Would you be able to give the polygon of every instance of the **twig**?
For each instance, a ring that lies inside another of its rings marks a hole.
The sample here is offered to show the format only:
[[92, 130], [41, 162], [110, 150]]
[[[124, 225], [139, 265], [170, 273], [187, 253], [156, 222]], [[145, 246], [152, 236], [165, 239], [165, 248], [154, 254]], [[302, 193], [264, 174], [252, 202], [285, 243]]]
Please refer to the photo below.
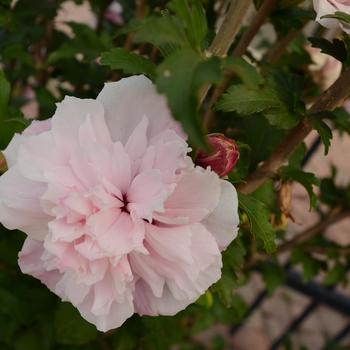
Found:
[[340, 221], [350, 216], [350, 210], [342, 210], [338, 208], [333, 211], [323, 220], [301, 233], [296, 236], [290, 240], [282, 244], [278, 248], [278, 252], [279, 254], [284, 252], [289, 251], [298, 246], [310, 240], [325, 231], [327, 228], [335, 223]]
[[[237, 186], [238, 190], [242, 193], [248, 194], [254, 192], [259, 187], [268, 179], [274, 176], [283, 164], [287, 161], [289, 157], [312, 130], [312, 123], [310, 119], [304, 118], [299, 124], [290, 131], [282, 142], [266, 161], [251, 174], [248, 177], [245, 182]], [[350, 69], [346, 69], [333, 85], [319, 97], [309, 110], [307, 114], [314, 114], [322, 111], [331, 110], [343, 104], [345, 100], [350, 94]]]
[[[277, 249], [277, 254], [284, 253], [293, 249], [314, 238], [318, 235], [323, 233], [327, 228], [336, 223], [350, 216], [350, 209], [342, 210], [341, 208], [337, 208], [332, 211], [329, 214], [326, 218], [317, 223], [311, 227], [300, 233], [290, 240], [281, 244]], [[253, 255], [247, 262], [244, 267], [245, 270], [248, 270], [254, 267], [259, 263], [268, 261], [271, 257], [267, 254], [263, 253]]]
[[[254, 18], [245, 32], [234, 50], [233, 54], [236, 56], [240, 56], [245, 53], [252, 40], [255, 36], [261, 27], [264, 23], [266, 19], [277, 4], [277, 0], [265, 0], [261, 7], [259, 9]], [[208, 107], [204, 116], [204, 124], [207, 129], [210, 129], [214, 116], [213, 107], [216, 102], [230, 84], [233, 74], [234, 73], [230, 72], [225, 80], [215, 88], [208, 103]]]
[[36, 78], [37, 83], [41, 86], [45, 86], [49, 77], [48, 71], [46, 67], [46, 62], [51, 44], [52, 44], [54, 25], [53, 21], [49, 20], [46, 24], [44, 37], [34, 46], [33, 53], [33, 59], [36, 64], [37, 69]]
[[[228, 11], [220, 28], [211, 45], [206, 53], [208, 57], [214, 56], [225, 57], [234, 41], [239, 30], [243, 19], [251, 4], [251, 0], [231, 0], [231, 2]], [[203, 102], [210, 88], [210, 84], [202, 88], [199, 94], [199, 98], [200, 102]]]
[[[144, 17], [147, 1], [148, 0], [138, 0], [136, 5], [135, 16], [136, 19], [140, 19]], [[124, 45], [124, 49], [129, 52], [132, 48], [133, 44], [133, 33], [129, 33], [126, 38]]]
[[263, 24], [264, 24], [266, 19], [270, 14], [277, 4], [279, 0], [265, 0], [259, 9], [250, 25], [244, 33], [238, 44], [235, 48], [233, 53], [235, 56], [239, 56], [243, 55]]
[[112, 2], [112, 0], [104, 0], [100, 7], [98, 15], [96, 30], [97, 33], [100, 33], [102, 29], [103, 21], [104, 20], [106, 11]]
[[251, 3], [251, 0], [231, 0], [230, 6], [223, 22], [217, 34], [208, 50], [208, 56], [217, 56], [222, 57], [226, 55], [234, 40], [240, 28], [243, 19]]
[[299, 36], [302, 30], [300, 29], [298, 30], [294, 29], [289, 32], [286, 36], [284, 36], [273, 45], [268, 52], [266, 56], [266, 61], [271, 64], [276, 64], [290, 44]]

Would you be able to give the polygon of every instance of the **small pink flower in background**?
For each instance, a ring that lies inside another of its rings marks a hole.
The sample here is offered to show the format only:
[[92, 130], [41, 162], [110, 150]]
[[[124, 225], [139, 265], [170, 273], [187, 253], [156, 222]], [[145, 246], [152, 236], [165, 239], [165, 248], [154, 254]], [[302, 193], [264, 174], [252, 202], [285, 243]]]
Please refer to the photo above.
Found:
[[81, 4], [77, 4], [73, 1], [69, 0], [61, 2], [60, 8], [55, 19], [55, 25], [56, 29], [63, 32], [72, 37], [74, 36], [72, 29], [67, 23], [72, 22], [78, 23], [85, 24], [94, 29], [96, 28], [97, 24], [97, 19], [91, 8], [89, 1], [84, 0]]
[[196, 160], [196, 164], [204, 168], [209, 167], [221, 177], [227, 176], [232, 170], [238, 161], [239, 157], [239, 151], [237, 145], [234, 140], [227, 137], [222, 134], [209, 134], [208, 137], [208, 142], [212, 149], [212, 153], [208, 154], [203, 151], [199, 151]]
[[350, 35], [350, 26], [346, 24], [335, 19], [325, 18], [322, 19], [323, 16], [333, 14], [338, 11], [350, 14], [350, 0], [313, 0], [313, 4], [317, 15], [316, 21], [317, 21], [323, 26], [327, 28], [336, 28], [340, 26], [341, 29]]
[[164, 97], [159, 95], [150, 81], [141, 75], [106, 84], [96, 100], [67, 97], [57, 107], [57, 111], [51, 120], [41, 122], [35, 121], [23, 134], [15, 136], [4, 152], [9, 170], [0, 177], [0, 220], [8, 229], [20, 229], [28, 235], [19, 257], [19, 264], [22, 271], [39, 279], [64, 300], [69, 301], [79, 310], [82, 316], [102, 331], [118, 327], [135, 312], [141, 315], [173, 315], [197, 299], [206, 289], [220, 278], [222, 263], [220, 254], [236, 236], [239, 221], [235, 188], [212, 171], [195, 166], [187, 154], [189, 150], [185, 137], [179, 125], [172, 119]]
[[121, 4], [116, 1], [113, 1], [107, 9], [105, 16], [106, 20], [110, 21], [111, 23], [120, 25], [123, 24], [122, 12], [122, 8]]

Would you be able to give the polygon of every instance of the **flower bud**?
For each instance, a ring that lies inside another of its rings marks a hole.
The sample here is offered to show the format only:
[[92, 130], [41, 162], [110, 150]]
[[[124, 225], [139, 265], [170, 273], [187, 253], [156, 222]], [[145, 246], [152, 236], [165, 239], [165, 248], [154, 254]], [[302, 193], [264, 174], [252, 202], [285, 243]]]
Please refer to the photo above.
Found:
[[204, 168], [210, 166], [213, 171], [217, 173], [220, 177], [224, 177], [230, 173], [236, 164], [239, 158], [239, 151], [237, 145], [234, 140], [227, 137], [222, 134], [208, 134], [208, 141], [213, 153], [209, 154], [201, 150], [198, 152], [195, 163], [200, 166]]
[[7, 163], [4, 155], [0, 150], [0, 174], [5, 172], [6, 170], [7, 172]]

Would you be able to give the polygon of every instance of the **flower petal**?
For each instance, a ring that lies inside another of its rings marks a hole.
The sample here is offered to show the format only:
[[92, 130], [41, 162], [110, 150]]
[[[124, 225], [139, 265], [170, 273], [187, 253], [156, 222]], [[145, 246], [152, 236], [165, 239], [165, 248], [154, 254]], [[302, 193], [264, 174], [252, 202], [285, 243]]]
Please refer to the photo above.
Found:
[[[151, 254], [143, 256], [139, 254], [137, 258], [142, 262], [142, 267], [138, 267], [139, 278], [136, 283], [134, 295], [136, 312], [149, 315], [172, 315], [178, 312], [197, 299], [206, 289], [220, 278], [222, 265], [220, 253], [215, 240], [202, 224], [194, 224], [189, 226], [174, 228], [159, 228], [152, 234], [152, 238], [146, 234], [147, 248]], [[176, 235], [179, 242], [172, 246], [167, 243], [173, 243]], [[132, 267], [135, 261], [131, 260]], [[163, 278], [165, 282], [163, 287]]]
[[[214, 172], [197, 167], [188, 171], [184, 171], [183, 175], [178, 182], [174, 191], [165, 202], [165, 213], [157, 213], [157, 220], [169, 223], [169, 218], [188, 218], [188, 223], [198, 222], [202, 220], [212, 212], [219, 202], [220, 190], [220, 179]], [[166, 218], [163, 221], [162, 217]]]
[[219, 203], [212, 213], [201, 222], [215, 238], [220, 249], [223, 250], [237, 237], [239, 221], [238, 208], [238, 202], [237, 193], [233, 185], [226, 181], [221, 179], [221, 193]]
[[29, 180], [22, 175], [16, 166], [10, 169], [0, 177], [0, 220], [4, 226], [10, 229], [20, 229], [33, 238], [43, 240], [48, 232], [48, 223], [52, 218], [43, 212], [40, 205], [40, 198], [44, 193], [46, 189], [45, 184], [36, 182]]
[[152, 137], [167, 128], [174, 129], [180, 134], [182, 133], [179, 124], [172, 119], [165, 97], [157, 93], [154, 85], [144, 76], [135, 76], [122, 79], [120, 81], [106, 84], [96, 99], [104, 105], [106, 113], [106, 121], [114, 141], [120, 141], [125, 145], [128, 139], [136, 127], [145, 115], [149, 119], [148, 137]]

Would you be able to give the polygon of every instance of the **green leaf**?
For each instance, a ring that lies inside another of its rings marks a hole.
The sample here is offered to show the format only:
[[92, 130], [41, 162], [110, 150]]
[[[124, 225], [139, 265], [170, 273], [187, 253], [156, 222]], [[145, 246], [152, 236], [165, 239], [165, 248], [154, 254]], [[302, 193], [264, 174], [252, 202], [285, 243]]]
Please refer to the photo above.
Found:
[[8, 106], [9, 99], [10, 95], [10, 85], [6, 79], [4, 73], [0, 69], [0, 149], [4, 149], [8, 144], [15, 133], [23, 130], [27, 123], [21, 116], [22, 116], [20, 112]]
[[291, 29], [302, 29], [305, 24], [309, 21], [314, 19], [314, 12], [311, 10], [302, 8], [301, 6], [287, 6], [282, 8], [277, 8], [270, 16], [270, 20], [275, 28], [278, 34], [285, 35], [290, 32]]
[[242, 240], [238, 237], [237, 237], [222, 254], [222, 257], [223, 263], [225, 267], [229, 267], [235, 270], [237, 269], [241, 269], [242, 268], [244, 263], [245, 257], [247, 253], [246, 249], [243, 244]]
[[113, 43], [109, 36], [104, 34], [100, 36], [91, 28], [86, 25], [74, 22], [68, 22], [74, 33], [74, 37], [69, 40], [64, 40], [60, 46], [49, 54], [48, 59], [48, 64], [56, 64], [58, 61], [66, 59], [72, 59], [72, 58], [89, 63], [98, 57], [99, 57], [100, 53], [107, 50], [112, 47]]
[[[255, 113], [262, 113], [268, 120], [271, 125], [284, 129], [288, 129], [296, 125], [298, 120], [294, 114], [290, 112], [286, 103], [282, 99], [283, 95], [279, 91], [280, 87], [277, 83], [272, 84], [269, 80], [265, 86], [260, 86], [251, 87], [241, 84], [231, 86], [218, 102], [216, 105], [216, 109], [228, 112], [236, 112], [244, 117]], [[295, 106], [291, 106], [292, 109]]]
[[276, 96], [271, 91], [259, 90], [254, 90], [244, 85], [232, 85], [229, 89], [222, 97], [219, 101], [216, 106], [217, 109], [227, 112], [236, 112], [242, 115], [249, 115], [254, 113], [263, 112], [272, 108], [278, 108], [279, 104], [280, 103], [276, 100]]
[[163, 17], [151, 16], [141, 20], [132, 21], [120, 34], [123, 34], [125, 31], [134, 33], [133, 39], [137, 43], [149, 43], [157, 47], [161, 48], [165, 45], [171, 45], [176, 47], [180, 47], [186, 45], [190, 45], [183, 27], [178, 19], [170, 15], [164, 15]]
[[283, 167], [281, 171], [281, 177], [283, 181], [295, 181], [299, 183], [307, 190], [310, 200], [310, 209], [316, 207], [317, 197], [313, 190], [313, 186], [319, 186], [320, 182], [318, 178], [312, 173], [304, 172], [301, 170], [289, 166], [287, 167]]
[[156, 66], [149, 60], [137, 54], [128, 52], [121, 48], [115, 48], [107, 52], [101, 53], [101, 64], [109, 66], [113, 69], [117, 70], [121, 70], [127, 74], [139, 74], [141, 73], [154, 78]]
[[294, 249], [291, 255], [291, 260], [292, 264], [301, 264], [303, 271], [303, 278], [305, 282], [309, 281], [317, 275], [320, 270], [325, 268], [325, 262], [321, 261], [318, 260], [314, 258], [309, 254], [304, 252], [301, 249], [298, 248]]
[[205, 39], [208, 30], [207, 25], [206, 14], [204, 8], [199, 0], [191, 0], [191, 6], [188, 0], [172, 0], [168, 6], [183, 22], [185, 30], [193, 48], [200, 49], [202, 41]]
[[[235, 118], [235, 122], [234, 126], [240, 130], [240, 141], [248, 145], [250, 148], [249, 158], [245, 160], [250, 169], [250, 172], [255, 169], [258, 164], [266, 159], [280, 143], [285, 134], [284, 130], [278, 129], [270, 125], [266, 118], [262, 118], [261, 115], [254, 114], [248, 117], [242, 118]], [[259, 132], [255, 131], [259, 130]]]
[[350, 115], [348, 111], [344, 108], [338, 108], [333, 111], [329, 112], [331, 117], [330, 119], [335, 128], [342, 134], [344, 132], [350, 135]]
[[322, 282], [323, 284], [327, 286], [331, 286], [335, 285], [339, 283], [346, 283], [347, 279], [347, 272], [345, 266], [341, 264], [339, 262], [335, 264], [333, 268], [332, 268], [328, 271], [327, 272]]
[[272, 180], [267, 180], [264, 184], [259, 187], [253, 194], [254, 198], [262, 202], [263, 203], [272, 211], [277, 207], [276, 200], [276, 194], [275, 190], [274, 181]]
[[95, 327], [91, 324], [90, 324], [82, 318], [77, 310], [69, 303], [61, 303], [56, 313], [55, 318], [55, 323], [56, 339], [58, 343], [69, 345], [79, 345], [86, 344], [95, 339], [98, 333]]
[[331, 142], [333, 135], [332, 136], [332, 131], [328, 125], [322, 120], [317, 117], [313, 117], [312, 120], [313, 127], [319, 134], [324, 145], [325, 149], [325, 155], [329, 154], [328, 153]]
[[10, 85], [6, 79], [4, 72], [0, 70], [0, 124], [7, 116], [7, 107], [9, 99], [10, 91]]
[[219, 281], [213, 286], [213, 290], [217, 293], [220, 299], [220, 300], [225, 307], [229, 308], [233, 305], [234, 291], [235, 290], [237, 286], [235, 282], [235, 277], [232, 272], [232, 274], [231, 275], [223, 271], [222, 275]]
[[306, 152], [307, 148], [304, 142], [302, 145], [301, 143], [290, 157], [288, 162], [290, 167], [295, 168], [300, 168], [304, 159]]
[[283, 268], [279, 265], [274, 263], [267, 263], [269, 264], [264, 264], [261, 271], [262, 272], [262, 276], [267, 288], [269, 294], [272, 295], [276, 289], [284, 283], [285, 279], [285, 272]]
[[240, 57], [228, 57], [225, 62], [225, 67], [233, 71], [243, 82], [248, 88], [254, 89], [260, 85], [264, 84], [264, 81], [260, 74], [257, 72], [256, 68], [247, 62], [247, 61]]
[[333, 207], [335, 207], [343, 196], [343, 190], [337, 187], [334, 182], [334, 179], [328, 178], [326, 178], [321, 180], [320, 189], [320, 201]]
[[192, 143], [196, 146], [203, 149], [207, 149], [206, 140], [203, 133], [203, 129], [199, 119], [197, 92], [204, 83], [213, 82], [218, 82], [221, 78], [220, 61], [216, 58], [205, 60], [196, 52], [191, 49], [182, 49], [167, 57], [157, 70], [157, 74], [156, 83], [159, 91], [167, 96], [170, 108], [171, 108], [174, 118], [180, 121], [185, 131], [189, 136]]
[[337, 11], [333, 14], [326, 15], [321, 17], [322, 19], [325, 18], [336, 19], [347, 24], [350, 24], [350, 15], [344, 12], [340, 11]]
[[162, 16], [152, 16], [139, 20], [132, 21], [118, 34], [124, 34], [130, 32], [135, 33], [133, 38], [135, 42], [143, 42], [150, 43], [159, 48], [165, 57], [174, 52], [179, 48], [190, 47], [200, 53], [203, 40], [204, 40], [207, 34], [207, 25], [206, 14], [200, 0], [193, 0], [190, 2], [187, 0], [172, 0], [167, 7], [176, 15], [173, 15], [166, 11], [162, 11]]
[[348, 58], [348, 55], [346, 46], [344, 42], [344, 41], [337, 39], [337, 38], [332, 41], [328, 41], [328, 40], [323, 38], [311, 37], [312, 38], [308, 38], [308, 39], [311, 43], [313, 47], [321, 49], [321, 52], [325, 54], [329, 55], [333, 57], [341, 62], [346, 62]]
[[249, 219], [251, 232], [256, 239], [263, 242], [264, 248], [267, 253], [273, 253], [276, 249], [275, 236], [275, 232], [269, 220], [269, 210], [264, 204], [253, 197], [247, 195], [239, 194], [239, 205], [242, 210], [246, 213]]

